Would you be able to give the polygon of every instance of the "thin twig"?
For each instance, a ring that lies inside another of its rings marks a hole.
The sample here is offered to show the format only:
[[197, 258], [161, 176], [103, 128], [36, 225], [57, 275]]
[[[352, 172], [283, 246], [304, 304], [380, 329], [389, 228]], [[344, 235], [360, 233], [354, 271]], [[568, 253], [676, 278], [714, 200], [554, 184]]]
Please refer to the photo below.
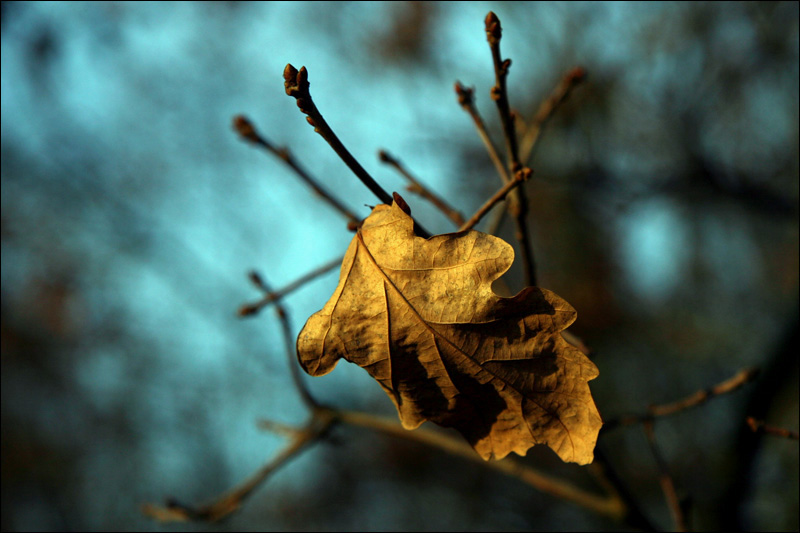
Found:
[[582, 489], [567, 482], [545, 475], [512, 457], [497, 461], [485, 461], [464, 441], [442, 432], [419, 428], [415, 430], [406, 430], [393, 418], [383, 417], [355, 411], [341, 410], [317, 405], [312, 411], [312, 417], [305, 426], [298, 428], [267, 422], [267, 429], [279, 429], [280, 433], [290, 436], [291, 441], [279, 454], [244, 482], [208, 504], [193, 508], [170, 499], [165, 506], [145, 505], [142, 511], [148, 516], [162, 522], [187, 521], [218, 521], [238, 510], [249, 495], [269, 478], [271, 474], [314, 443], [325, 437], [334, 425], [340, 423], [366, 428], [392, 436], [424, 444], [516, 478], [536, 489], [555, 497], [570, 501], [591, 511], [615, 520], [622, 520], [628, 510], [616, 494], [601, 496]]
[[680, 500], [677, 495], [673, 479], [669, 472], [668, 466], [656, 442], [652, 419], [643, 423], [643, 429], [651, 451], [659, 470], [659, 481], [675, 525], [675, 530], [681, 532], [688, 531], [685, 515]]
[[754, 368], [748, 368], [739, 371], [736, 375], [706, 390], [700, 390], [689, 396], [681, 400], [672, 403], [650, 406], [648, 410], [653, 417], [660, 417], [673, 414], [695, 406], [701, 405], [714, 397], [732, 392], [747, 383], [753, 380], [758, 374], [758, 369]]
[[[301, 374], [299, 365], [297, 364], [295, 342], [291, 329], [286, 309], [278, 300], [274, 299], [275, 305], [275, 309], [282, 326], [282, 332], [284, 339], [288, 363], [293, 381], [303, 401], [312, 412], [321, 405], [314, 399], [306, 385]], [[252, 270], [249, 276], [254, 285], [268, 295], [273, 293], [270, 287], [260, 274]]]
[[507, 207], [502, 209], [497, 209], [494, 213], [490, 221], [486, 227], [485, 232], [492, 235], [498, 235], [499, 230], [503, 223], [505, 219], [508, 212]]
[[294, 170], [297, 175], [319, 195], [351, 222], [358, 223], [360, 219], [329, 192], [299, 164], [288, 149], [276, 147], [260, 134], [250, 120], [242, 115], [236, 115], [233, 120], [233, 127], [242, 139], [261, 147], [278, 157]]
[[[510, 59], [502, 60], [500, 52], [500, 42], [502, 35], [502, 29], [498, 18], [491, 10], [487, 15], [485, 21], [486, 33], [493, 59], [496, 83], [491, 90], [491, 98], [496, 102], [500, 116], [506, 142], [508, 158], [508, 175], [514, 175], [522, 166], [519, 159], [518, 148], [513, 116], [511, 112], [507, 93], [506, 80], [511, 63]], [[516, 188], [507, 204], [509, 212], [513, 215], [517, 226], [515, 235], [520, 244], [524, 277], [526, 286], [535, 286], [537, 282], [536, 277], [536, 267], [527, 222], [528, 205], [524, 187]]]
[[[351, 170], [373, 193], [382, 203], [388, 205], [392, 205], [392, 198], [372, 177], [351, 154], [335, 134], [323, 117], [316, 106], [310, 94], [307, 69], [303, 67], [298, 71], [291, 64], [287, 64], [283, 72], [285, 90], [286, 94], [295, 98], [298, 106], [303, 113], [307, 115], [307, 122], [314, 127], [315, 131], [321, 135]], [[430, 238], [430, 234], [415, 220], [415, 231], [421, 236]]]
[[501, 179], [505, 183], [511, 181], [510, 175], [489, 135], [485, 125], [474, 103], [474, 89], [465, 87], [460, 82], [456, 81], [454, 86], [459, 104], [464, 110], [468, 112], [472, 119], [476, 129]]
[[293, 425], [268, 419], [261, 419], [256, 422], [259, 429], [272, 432], [276, 434], [291, 438], [295, 438], [298, 434], [302, 433], [303, 429]]
[[428, 188], [418, 180], [394, 157], [384, 150], [379, 150], [379, 160], [392, 166], [404, 177], [410, 182], [407, 190], [420, 196], [429, 201], [450, 219], [458, 227], [464, 224], [464, 219], [460, 212], [451, 206], [443, 199]]
[[[263, 286], [258, 287], [265, 293], [263, 298], [256, 302], [242, 305], [237, 312], [239, 316], [253, 316], [266, 306], [281, 299], [290, 293], [298, 289], [312, 280], [332, 270], [337, 266], [341, 265], [343, 257], [339, 257], [305, 274], [299, 278], [276, 291], [266, 291]], [[258, 281], [251, 275], [251, 280], [258, 286]]]
[[502, 28], [498, 17], [491, 10], [487, 15], [485, 20], [486, 32], [493, 60], [495, 73], [495, 84], [492, 88], [490, 93], [498, 108], [506, 142], [508, 166], [512, 173], [520, 167], [518, 155], [516, 133], [514, 129], [514, 123], [507, 94], [506, 80], [511, 63], [510, 59], [502, 59], [500, 51], [500, 42], [502, 35]]
[[604, 422], [603, 432], [619, 427], [643, 423], [659, 417], [672, 415], [703, 404], [715, 397], [732, 392], [755, 379], [758, 374], [758, 368], [747, 368], [739, 371], [732, 377], [708, 389], [702, 389], [678, 401], [665, 404], [650, 406], [646, 413], [635, 415], [627, 415]]
[[606, 491], [620, 500], [625, 511], [622, 519], [627, 526], [646, 531], [657, 531], [656, 527], [644, 513], [637, 500], [620, 477], [608, 458], [599, 440], [594, 450], [594, 460], [589, 469], [599, 483]]
[[566, 101], [573, 89], [585, 79], [586, 71], [581, 67], [575, 67], [565, 74], [548, 98], [541, 103], [536, 113], [531, 120], [520, 143], [520, 159], [523, 164], [529, 164], [544, 125], [550, 119], [561, 104]]
[[621, 501], [615, 496], [600, 496], [589, 492], [561, 480], [547, 476], [523, 464], [518, 460], [510, 456], [498, 461], [485, 461], [476, 453], [474, 449], [461, 439], [453, 437], [440, 431], [432, 431], [425, 428], [420, 428], [410, 431], [402, 427], [395, 418], [382, 417], [360, 412], [341, 410], [337, 412], [339, 420], [343, 423], [367, 428], [393, 436], [425, 444], [444, 451], [452, 455], [464, 458], [491, 469], [499, 471], [516, 478], [541, 491], [572, 502], [590, 510], [613, 519], [621, 519], [626, 510]]
[[247, 498], [275, 471], [300, 453], [308, 446], [324, 437], [336, 421], [334, 414], [328, 409], [320, 407], [312, 411], [312, 418], [303, 428], [299, 429], [288, 445], [274, 458], [241, 484], [209, 503], [198, 507], [194, 507], [182, 504], [173, 499], [168, 500], [164, 506], [149, 504], [144, 505], [142, 510], [144, 514], [161, 522], [192, 521], [216, 522], [227, 517], [239, 509]]
[[783, 428], [765, 424], [763, 421], [757, 420], [753, 417], [748, 417], [746, 421], [751, 430], [756, 433], [763, 433], [794, 440], [800, 440], [800, 436], [797, 431], [794, 431]]
[[458, 232], [464, 232], [472, 229], [495, 204], [506, 198], [507, 195], [518, 186], [529, 178], [532, 173], [530, 169], [526, 167], [516, 172], [514, 179], [508, 182], [504, 185], [488, 200], [478, 210], [470, 219], [459, 228]]

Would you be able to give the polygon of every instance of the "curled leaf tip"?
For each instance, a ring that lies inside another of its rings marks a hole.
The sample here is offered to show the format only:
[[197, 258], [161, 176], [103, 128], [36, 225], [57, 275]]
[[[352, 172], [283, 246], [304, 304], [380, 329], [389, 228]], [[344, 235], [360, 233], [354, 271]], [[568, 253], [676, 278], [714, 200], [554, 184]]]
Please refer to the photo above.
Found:
[[410, 208], [405, 200], [397, 192], [393, 192], [392, 194], [394, 202], [405, 214], [410, 216], [411, 212]]

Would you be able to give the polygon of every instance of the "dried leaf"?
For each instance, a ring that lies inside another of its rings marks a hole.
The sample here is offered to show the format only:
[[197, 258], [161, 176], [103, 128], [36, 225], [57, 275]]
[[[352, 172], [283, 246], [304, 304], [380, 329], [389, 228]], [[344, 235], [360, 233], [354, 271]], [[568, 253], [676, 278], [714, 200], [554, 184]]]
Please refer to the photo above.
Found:
[[548, 290], [530, 286], [511, 298], [501, 298], [490, 287], [513, 264], [513, 248], [501, 239], [475, 231], [435, 236], [426, 240], [413, 234], [413, 220], [397, 204], [376, 206], [354, 238], [344, 258], [338, 287], [323, 309], [310, 318], [298, 337], [297, 346], [301, 366], [313, 377], [329, 373], [341, 357], [368, 370], [395, 403], [403, 426], [412, 430], [427, 420], [458, 430], [484, 459], [499, 459], [513, 451], [523, 456], [532, 445], [546, 443], [565, 461], [588, 465], [593, 459], [593, 450], [602, 422], [587, 384], [598, 375], [598, 369], [585, 355], [564, 340], [560, 332], [574, 322], [577, 313], [567, 302]]

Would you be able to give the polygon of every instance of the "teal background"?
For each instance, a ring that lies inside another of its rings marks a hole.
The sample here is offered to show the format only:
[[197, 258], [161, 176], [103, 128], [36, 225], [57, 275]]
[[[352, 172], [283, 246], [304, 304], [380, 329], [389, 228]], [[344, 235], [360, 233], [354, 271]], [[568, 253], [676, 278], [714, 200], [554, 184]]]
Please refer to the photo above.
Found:
[[[342, 254], [352, 236], [341, 217], [312, 194], [281, 162], [242, 143], [230, 129], [231, 117], [244, 112], [270, 141], [290, 148], [303, 165], [362, 217], [376, 201], [312, 129], [282, 88], [285, 63], [308, 67], [314, 100], [342, 141], [387, 190], [401, 190], [419, 221], [436, 234], [453, 230], [445, 217], [403, 189], [403, 178], [377, 161], [377, 149], [385, 148], [468, 217], [500, 184], [468, 117], [455, 102], [454, 81], [475, 87], [478, 106], [500, 145], [498, 117], [487, 93], [495, 80], [482, 22], [489, 9], [498, 13], [504, 30], [501, 52], [512, 59], [509, 82], [511, 105], [529, 118], [567, 70], [581, 64], [589, 75], [547, 126], [533, 160], [530, 224], [541, 285], [561, 295], [579, 311], [573, 331], [595, 350], [600, 376], [591, 386], [605, 420], [686, 396], [754, 365], [764, 369], [759, 383], [656, 424], [657, 436], [680, 493], [690, 499], [693, 528], [798, 530], [798, 454], [796, 441], [748, 438], [743, 420], [749, 414], [797, 431], [798, 173], [798, 3], [347, 3], [2, 3], [2, 529], [7, 530], [118, 530], [163, 528], [140, 515], [140, 504], [173, 496], [188, 502], [204, 501], [242, 479], [281, 449], [283, 438], [256, 429], [259, 417], [301, 424], [307, 415], [291, 383], [278, 323], [271, 309], [250, 320], [235, 317], [237, 306], [260, 297], [245, 276], [254, 267], [276, 288]], [[180, 530], [432, 530], [605, 530], [619, 526], [499, 474], [428, 449], [344, 427], [282, 469], [231, 520], [217, 525], [182, 525]], [[652, 457], [639, 427], [604, 434], [600, 443], [658, 527], [672, 528]], [[389, 401], [362, 369], [341, 363], [329, 376], [307, 380], [317, 397], [336, 406], [393, 415]], [[294, 293], [285, 301], [295, 333], [330, 296], [338, 276], [331, 272]], [[559, 464], [548, 449], [529, 453], [531, 465], [594, 487], [581, 468]], [[512, 288], [522, 288], [517, 266], [507, 275]], [[514, 243], [512, 224], [506, 223], [499, 234]]]

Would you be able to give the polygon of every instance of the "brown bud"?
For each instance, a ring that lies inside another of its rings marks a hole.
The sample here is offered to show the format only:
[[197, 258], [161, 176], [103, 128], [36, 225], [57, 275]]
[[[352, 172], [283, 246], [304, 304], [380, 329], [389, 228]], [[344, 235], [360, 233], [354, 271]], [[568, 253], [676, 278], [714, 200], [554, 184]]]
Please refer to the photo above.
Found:
[[256, 304], [245, 304], [240, 307], [237, 312], [237, 316], [243, 317], [252, 316], [256, 314], [260, 311], [260, 307]]
[[257, 142], [258, 136], [252, 123], [244, 115], [238, 115], [233, 118], [233, 129], [242, 137], [251, 141]]
[[259, 288], [265, 291], [265, 286], [262, 278], [259, 273], [254, 270], [248, 272], [248, 277], [253, 284]]
[[309, 86], [308, 79], [308, 74], [306, 68], [302, 67], [299, 72], [291, 64], [287, 64], [283, 73], [286, 94], [296, 98], [308, 95], [308, 90]]
[[287, 82], [291, 81], [293, 84], [296, 79], [298, 71], [295, 67], [289, 63], [285, 67], [283, 74], [283, 79]]
[[501, 38], [502, 34], [502, 30], [499, 19], [494, 12], [490, 11], [487, 15], [485, 19], [485, 26], [488, 40], [490, 44], [494, 44], [498, 42]]
[[515, 173], [515, 178], [520, 181], [526, 181], [532, 176], [533, 172], [529, 167], [524, 167], [519, 170]]
[[454, 89], [457, 94], [458, 103], [463, 107], [469, 107], [473, 104], [473, 99], [474, 89], [465, 87], [457, 80], [454, 85]]
[[582, 82], [585, 78], [587, 74], [586, 70], [582, 66], [577, 66], [570, 71], [567, 75], [568, 82], [574, 84]]
[[298, 86], [303, 90], [307, 89], [309, 84], [308, 79], [308, 74], [307, 70], [304, 65], [299, 71], [296, 78]]

